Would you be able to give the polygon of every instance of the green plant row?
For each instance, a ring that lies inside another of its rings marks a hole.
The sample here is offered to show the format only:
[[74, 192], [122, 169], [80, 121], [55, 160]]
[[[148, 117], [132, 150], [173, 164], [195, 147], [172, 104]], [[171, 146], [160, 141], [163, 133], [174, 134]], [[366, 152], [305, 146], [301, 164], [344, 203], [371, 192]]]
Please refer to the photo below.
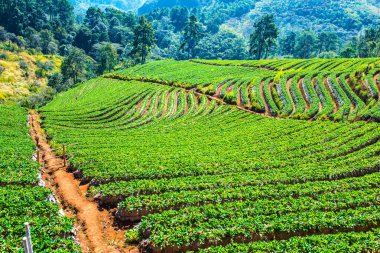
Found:
[[61, 215], [57, 204], [49, 201], [49, 199], [53, 200], [51, 191], [45, 188], [38, 186], [39, 180], [39, 165], [32, 157], [35, 152], [35, 147], [28, 133], [27, 118], [27, 114], [26, 110], [17, 106], [7, 105], [0, 105], [0, 186], [0, 252], [24, 252], [22, 239], [25, 235], [25, 231], [24, 222], [29, 222], [31, 226], [31, 234], [33, 242], [34, 252], [80, 252], [79, 246], [74, 243], [73, 236], [73, 229], [74, 223], [72, 219]]
[[276, 240], [265, 242], [259, 242], [243, 244], [232, 243], [226, 246], [212, 247], [200, 250], [199, 253], [236, 253], [234, 252], [244, 253], [259, 252], [257, 253], [272, 252], [309, 252], [332, 253], [344, 252], [349, 253], [376, 252], [380, 246], [380, 233], [379, 229], [374, 229], [367, 232], [354, 232], [333, 234], [308, 236], [302, 237], [293, 237], [288, 240]]

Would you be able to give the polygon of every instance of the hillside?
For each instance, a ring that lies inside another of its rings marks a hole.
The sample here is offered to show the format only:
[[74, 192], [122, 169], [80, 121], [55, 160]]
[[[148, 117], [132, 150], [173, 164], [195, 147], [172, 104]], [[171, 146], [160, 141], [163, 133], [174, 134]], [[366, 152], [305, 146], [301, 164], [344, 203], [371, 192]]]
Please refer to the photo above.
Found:
[[191, 8], [198, 8], [201, 12], [206, 13], [206, 24], [210, 22], [220, 22], [246, 35], [251, 32], [253, 21], [258, 17], [266, 13], [274, 14], [277, 26], [283, 29], [309, 29], [317, 32], [325, 30], [332, 30], [338, 33], [341, 38], [346, 40], [358, 32], [365, 27], [380, 24], [380, 1], [376, 0], [354, 0], [350, 1], [342, 0], [333, 1], [319, 0], [311, 0], [307, 1], [299, 0], [234, 0], [230, 1], [222, 0], [209, 1], [195, 0], [191, 1], [179, 0], [172, 1], [160, 0], [149, 0], [139, 9], [139, 13], [144, 14], [158, 8], [171, 8], [175, 6], [183, 6]]
[[0, 101], [13, 100], [30, 96], [30, 95], [38, 92], [47, 86], [48, 80], [48, 76], [53, 73], [59, 72], [62, 61], [61, 57], [39, 54], [31, 54], [30, 52], [20, 49], [16, 46], [8, 43], [0, 44]]
[[[379, 123], [366, 121], [379, 119], [379, 84], [377, 78], [379, 70], [379, 59], [345, 59], [325, 60], [222, 61], [158, 61], [107, 75], [89, 81], [61, 94], [40, 110], [43, 126], [52, 142], [66, 145], [71, 170], [82, 185], [89, 185], [87, 196], [95, 199], [100, 208], [112, 211], [115, 224], [134, 224], [124, 228], [126, 241], [139, 247], [144, 252], [240, 252], [371, 252], [380, 243], [379, 174], [380, 131]], [[103, 236], [104, 244], [108, 238]]]
[[122, 10], [127, 11], [137, 11], [139, 7], [141, 7], [145, 0], [70, 0], [70, 3], [74, 6], [77, 11], [81, 12], [85, 12], [89, 7], [93, 6], [97, 6], [101, 8], [112, 7]]
[[338, 121], [347, 118], [352, 120], [362, 118], [380, 121], [379, 107], [380, 93], [380, 84], [379, 80], [380, 64], [379, 59], [362, 59], [358, 60], [342, 59], [327, 60], [323, 59], [313, 59], [311, 60], [277, 60], [255, 61], [217, 61], [195, 60], [190, 62], [166, 61], [161, 61], [117, 72], [108, 76], [112, 78], [124, 80], [146, 80], [189, 89], [195, 89], [199, 92], [207, 95], [226, 103], [269, 116], [299, 119], [330, 119]]

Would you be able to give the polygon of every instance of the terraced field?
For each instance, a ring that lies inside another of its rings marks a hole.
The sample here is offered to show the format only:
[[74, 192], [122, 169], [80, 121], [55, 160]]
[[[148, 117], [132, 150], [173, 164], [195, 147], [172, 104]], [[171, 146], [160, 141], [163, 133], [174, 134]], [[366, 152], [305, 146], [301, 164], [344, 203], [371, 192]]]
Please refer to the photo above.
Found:
[[59, 209], [57, 204], [53, 202], [54, 198], [49, 190], [41, 186], [39, 175], [39, 166], [36, 162], [32, 160], [32, 156], [35, 152], [34, 144], [28, 134], [27, 119], [27, 112], [23, 109], [16, 106], [8, 106], [0, 105], [0, 191], [0, 252], [23, 252], [23, 238], [25, 234], [24, 222], [29, 222], [31, 225], [31, 233], [35, 252], [79, 252], [79, 248], [72, 239], [73, 220], [59, 214]]
[[[313, 62], [298, 61], [296, 66], [289, 66], [295, 74], [290, 79], [284, 67], [288, 61], [270, 61], [250, 66], [255, 62], [207, 62], [197, 63], [165, 61], [153, 63], [90, 81], [58, 96], [41, 110], [43, 125], [54, 144], [67, 144], [71, 169], [82, 183], [90, 185], [88, 192], [103, 208], [117, 208], [115, 218], [119, 224], [134, 224], [134, 228], [125, 230], [128, 243], [139, 243], [140, 249], [149, 252], [180, 252], [188, 250], [210, 252], [358, 252], [372, 251], [379, 248], [380, 209], [379, 205], [380, 165], [380, 129], [378, 123], [355, 119], [376, 119], [377, 97], [371, 95], [364, 99], [366, 80], [370, 77], [377, 84], [376, 68], [375, 64], [360, 84], [363, 94], [351, 88], [348, 78], [329, 72], [317, 75], [312, 72], [304, 76], [301, 72], [312, 66]], [[359, 60], [351, 66], [344, 59], [320, 63], [312, 68], [335, 70], [349, 71], [376, 60]], [[349, 121], [294, 120], [287, 118], [334, 118], [349, 107]], [[259, 112], [253, 105], [262, 105], [260, 113], [275, 115], [277, 103], [277, 114], [285, 117], [264, 117], [251, 111]], [[231, 105], [235, 99], [238, 106], [247, 105], [245, 111]], [[283, 68], [283, 75], [276, 69]], [[218, 66], [234, 64], [242, 66]], [[373, 84], [373, 91], [379, 91]]]
[[203, 94], [207, 94], [233, 105], [270, 116], [288, 117], [296, 119], [328, 119], [339, 121], [344, 119], [355, 120], [359, 119], [379, 121], [380, 81], [379, 83], [380, 59], [336, 59], [332, 60], [316, 59], [309, 60], [286, 60], [236, 61], [196, 60], [189, 62], [162, 61], [121, 71], [107, 77], [128, 80], [150, 81], [190, 89], [195, 89]]

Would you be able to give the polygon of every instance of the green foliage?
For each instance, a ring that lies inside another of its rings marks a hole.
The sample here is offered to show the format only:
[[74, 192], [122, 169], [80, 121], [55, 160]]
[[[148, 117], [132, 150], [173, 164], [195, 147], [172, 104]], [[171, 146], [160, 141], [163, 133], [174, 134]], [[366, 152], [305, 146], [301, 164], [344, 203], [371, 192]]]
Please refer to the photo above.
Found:
[[193, 58], [194, 56], [194, 50], [195, 48], [198, 44], [203, 35], [202, 28], [197, 19], [194, 15], [191, 15], [184, 28], [184, 30], [183, 41], [180, 47], [181, 50], [186, 50], [188, 55], [188, 59]]
[[72, 48], [64, 59], [61, 69], [62, 67], [63, 82], [68, 82], [70, 87], [78, 83], [86, 80], [93, 76], [93, 62], [91, 58], [87, 56], [83, 50], [76, 48]]
[[[248, 242], [255, 238], [259, 241], [288, 235], [308, 237], [319, 236], [317, 231], [340, 231], [342, 241], [353, 232], [364, 229], [363, 235], [373, 233], [369, 230], [379, 222], [378, 187], [380, 180], [378, 170], [379, 134], [378, 123], [357, 122], [301, 121], [263, 117], [220, 104], [204, 95], [193, 93], [190, 88], [196, 86], [198, 90], [217, 84], [218, 90], [229, 91], [224, 97], [255, 84], [246, 81], [252, 73], [275, 76], [276, 71], [262, 70], [254, 66], [300, 69], [320, 69], [323, 65], [333, 64], [338, 69], [353, 65], [351, 61], [325, 60], [281, 61], [203, 61], [209, 65], [191, 62], [160, 61], [139, 66], [87, 82], [58, 96], [42, 110], [47, 131], [57, 143], [78, 143], [69, 147], [67, 152], [75, 155], [70, 161], [71, 165], [83, 173], [83, 180], [91, 183], [90, 194], [104, 205], [117, 206], [116, 218], [122, 221], [141, 220], [140, 225], [126, 233], [127, 242], [142, 241], [153, 249], [184, 251], [219, 245], [233, 241]], [[331, 72], [320, 76], [293, 76], [297, 88], [300, 78], [331, 79], [331, 91], [341, 96], [338, 84], [345, 93], [346, 84], [333, 81]], [[274, 245], [290, 243], [296, 246], [298, 242], [285, 239], [273, 241]], [[258, 242], [252, 244], [259, 249], [267, 244]], [[304, 83], [305, 90], [316, 82]], [[268, 78], [263, 83], [269, 85], [273, 79]], [[363, 60], [358, 60], [355, 66], [363, 65]], [[203, 78], [209, 81], [201, 86]], [[294, 117], [304, 118], [300, 113]], [[243, 75], [245, 68], [248, 75]], [[348, 245], [348, 249], [356, 249]]]
[[143, 16], [139, 18], [139, 23], [134, 29], [134, 35], [133, 48], [130, 54], [131, 57], [138, 63], [144, 64], [146, 61], [146, 59], [150, 53], [155, 44], [154, 33], [155, 35], [154, 29], [153, 31], [152, 24]]
[[250, 53], [255, 56], [256, 59], [267, 58], [268, 54], [272, 47], [276, 44], [276, 40], [278, 36], [278, 30], [274, 22], [274, 15], [265, 15], [253, 24], [254, 32], [251, 34], [249, 44], [250, 42]]
[[47, 200], [52, 196], [51, 191], [47, 189], [37, 185], [39, 181], [39, 164], [31, 159], [35, 151], [34, 144], [28, 135], [28, 128], [26, 123], [27, 115], [25, 110], [16, 106], [0, 106], [0, 147], [1, 151], [0, 174], [0, 221], [1, 225], [0, 234], [0, 252], [23, 252], [22, 245], [22, 239], [25, 235], [25, 231], [24, 222], [29, 222], [31, 226], [31, 234], [33, 242], [33, 249], [37, 252], [49, 252], [53, 251], [66, 252], [80, 252], [79, 246], [75, 244], [71, 237], [74, 224], [72, 219], [60, 215], [58, 205]]
[[114, 47], [110, 44], [107, 44], [100, 49], [100, 72], [102, 73], [109, 72], [107, 73], [111, 72], [118, 63], [118, 56], [117, 52]]

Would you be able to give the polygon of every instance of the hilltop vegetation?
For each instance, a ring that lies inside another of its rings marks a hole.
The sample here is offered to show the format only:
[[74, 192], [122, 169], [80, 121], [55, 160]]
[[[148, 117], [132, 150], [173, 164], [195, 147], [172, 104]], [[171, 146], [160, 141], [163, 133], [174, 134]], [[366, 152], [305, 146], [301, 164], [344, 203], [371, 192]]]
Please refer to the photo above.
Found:
[[244, 34], [249, 34], [251, 31], [252, 22], [264, 14], [273, 14], [276, 18], [276, 25], [287, 30], [296, 30], [305, 29], [312, 30], [318, 33], [322, 31], [332, 31], [337, 33], [341, 40], [346, 41], [355, 35], [364, 28], [379, 24], [380, 18], [379, 11], [380, 6], [379, 2], [374, 0], [365, 1], [359, 0], [350, 1], [340, 0], [336, 1], [314, 0], [305, 1], [297, 0], [239, 0], [227, 1], [223, 0], [209, 1], [196, 0], [190, 1], [180, 1], [151, 0], [146, 2], [138, 11], [142, 14], [146, 14], [158, 8], [173, 8], [177, 6], [192, 8], [196, 8], [202, 23], [206, 25], [210, 31], [216, 30], [218, 26], [223, 25], [230, 26]]
[[48, 82], [48, 77], [60, 71], [62, 60], [60, 57], [49, 55], [45, 55], [34, 52], [28, 51], [19, 48], [14, 43], [5, 43], [0, 44], [0, 103], [5, 101], [16, 100], [29, 97], [33, 94], [49, 93], [47, 86]]
[[74, 5], [75, 9], [80, 13], [85, 13], [88, 8], [92, 6], [94, 6], [99, 7], [103, 9], [109, 7], [111, 7], [126, 11], [137, 11], [140, 6], [146, 1], [144, 0], [70, 0], [70, 3]]
[[[247, 59], [256, 58], [250, 49], [250, 36], [259, 28], [255, 25], [267, 14], [273, 15], [277, 33], [273, 38], [273, 45], [265, 56], [270, 57], [304, 58], [369, 57], [375, 57], [379, 55], [380, 36], [378, 31], [379, 17], [379, 3], [373, 0], [335, 1], [314, 0], [310, 1], [290, 0], [285, 1], [271, 0], [260, 0], [171, 1], [152, 0], [144, 3], [140, 10], [140, 14], [144, 14], [151, 25], [154, 42], [148, 51], [152, 59], [163, 58], [185, 59], [189, 58], [220, 59]], [[102, 67], [103, 56], [102, 49], [111, 46], [115, 53], [106, 56], [123, 67], [139, 63], [139, 56], [131, 52], [141, 45], [135, 43], [140, 20], [140, 16], [130, 12], [121, 12], [120, 8], [132, 8], [144, 2], [108, 1], [72, 1], [73, 4], [88, 7], [79, 17], [74, 13], [74, 9], [68, 0], [60, 0], [57, 6], [46, 0], [38, 4], [34, 1], [18, 5], [16, 0], [6, 1], [0, 11], [0, 25], [4, 27], [7, 33], [1, 32], [0, 37], [2, 41], [10, 40], [22, 47], [35, 49], [45, 54], [59, 54], [65, 57], [72, 51], [72, 47], [78, 47], [94, 60], [94, 73], [101, 74], [107, 70]], [[198, 30], [196, 37], [188, 39], [186, 32], [192, 23]], [[192, 45], [191, 54], [182, 46], [190, 40]], [[118, 64], [112, 64], [114, 68]]]

